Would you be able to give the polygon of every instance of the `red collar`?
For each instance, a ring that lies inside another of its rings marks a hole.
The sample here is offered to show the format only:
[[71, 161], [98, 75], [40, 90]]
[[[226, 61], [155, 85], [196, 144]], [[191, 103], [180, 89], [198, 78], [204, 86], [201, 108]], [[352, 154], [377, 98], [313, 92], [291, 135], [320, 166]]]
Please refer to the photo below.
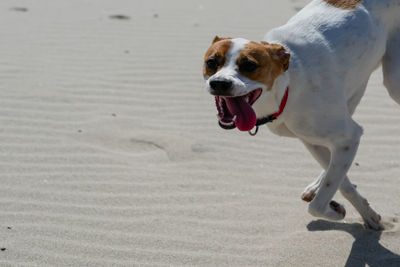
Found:
[[249, 132], [250, 135], [254, 135], [256, 134], [258, 130], [258, 126], [274, 121], [278, 116], [282, 114], [286, 105], [288, 98], [289, 91], [289, 87], [287, 87], [284, 95], [279, 106], [279, 110], [277, 112], [260, 119], [257, 119], [256, 126], [256, 131], [253, 133]]
[[260, 119], [258, 119], [256, 125], [258, 126], [264, 124], [265, 124], [274, 120], [280, 115], [282, 114], [286, 105], [288, 98], [289, 91], [289, 87], [287, 87], [284, 95], [279, 106], [279, 110], [276, 113], [272, 114]]

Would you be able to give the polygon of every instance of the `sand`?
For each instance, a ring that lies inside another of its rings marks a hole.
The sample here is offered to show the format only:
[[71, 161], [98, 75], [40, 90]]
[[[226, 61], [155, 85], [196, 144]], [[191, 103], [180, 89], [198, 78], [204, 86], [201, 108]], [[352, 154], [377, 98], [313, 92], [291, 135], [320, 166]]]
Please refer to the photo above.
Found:
[[358, 214], [339, 194], [334, 198], [346, 205], [348, 217], [342, 222], [329, 222], [313, 218], [307, 212], [307, 204], [300, 200], [301, 191], [321, 172], [319, 167], [298, 140], [277, 137], [262, 126], [256, 138], [235, 130], [226, 132], [217, 126], [213, 98], [205, 91], [201, 73], [202, 57], [214, 36], [238, 36], [260, 41], [266, 31], [284, 23], [308, 1], [251, 1], [251, 5], [241, 1], [72, 0], [1, 0], [0, 8], [0, 266], [7, 266], [330, 266], [400, 266], [400, 141], [400, 107], [391, 100], [383, 86], [380, 68], [373, 74], [365, 96], [354, 117], [365, 129], [359, 151], [349, 175], [374, 208], [382, 215], [387, 229], [382, 232], [364, 231]]

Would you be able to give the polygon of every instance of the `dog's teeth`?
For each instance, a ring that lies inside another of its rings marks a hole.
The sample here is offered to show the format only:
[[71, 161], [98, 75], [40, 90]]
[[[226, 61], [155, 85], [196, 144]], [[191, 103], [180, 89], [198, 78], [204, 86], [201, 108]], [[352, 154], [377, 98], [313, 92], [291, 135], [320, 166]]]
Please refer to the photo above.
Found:
[[222, 115], [224, 114], [223, 109], [223, 101], [221, 97], [217, 98], [219, 99], [219, 108]]
[[237, 116], [235, 114], [232, 120], [234, 123], [236, 120]]
[[226, 122], [220, 121], [221, 124], [225, 126], [231, 126], [234, 124], [231, 122]]

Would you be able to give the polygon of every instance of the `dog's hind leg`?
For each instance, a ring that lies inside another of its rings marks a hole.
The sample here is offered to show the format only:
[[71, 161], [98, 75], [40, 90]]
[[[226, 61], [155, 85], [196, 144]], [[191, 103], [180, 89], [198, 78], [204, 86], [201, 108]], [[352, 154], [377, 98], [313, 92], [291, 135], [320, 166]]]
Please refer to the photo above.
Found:
[[[344, 197], [355, 207], [362, 217], [367, 227], [378, 230], [381, 229], [380, 220], [380, 215], [375, 212], [369, 205], [366, 199], [361, 196], [358, 192], [355, 186], [351, 183], [349, 179], [346, 175], [341, 184], [339, 188]], [[320, 146], [314, 145], [304, 142], [306, 147], [317, 161], [318, 161], [322, 168], [327, 169], [330, 161], [330, 152], [327, 148]], [[327, 172], [323, 171], [320, 176], [317, 180], [322, 180], [323, 176]], [[315, 190], [313, 196], [310, 201], [312, 200], [315, 195], [315, 191], [318, 191], [319, 186], [312, 188]], [[306, 191], [310, 186], [305, 189], [305, 193]], [[302, 197], [303, 199], [304, 191]], [[321, 184], [319, 181], [319, 185]], [[341, 206], [338, 207], [342, 208]]]
[[388, 91], [390, 96], [394, 100], [400, 105], [400, 25], [398, 28], [393, 30], [389, 35], [385, 54], [382, 60], [382, 64], [384, 80], [384, 84]]

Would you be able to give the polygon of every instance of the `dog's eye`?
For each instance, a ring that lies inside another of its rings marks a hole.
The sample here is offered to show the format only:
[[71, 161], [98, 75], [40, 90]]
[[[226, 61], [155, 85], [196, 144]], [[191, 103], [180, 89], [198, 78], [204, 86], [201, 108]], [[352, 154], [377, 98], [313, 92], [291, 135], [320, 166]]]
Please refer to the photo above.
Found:
[[254, 62], [247, 59], [243, 60], [242, 60], [239, 65], [239, 70], [242, 72], [252, 72], [258, 68], [258, 64], [257, 64]]
[[206, 62], [206, 65], [208, 69], [212, 70], [216, 70], [218, 67], [218, 63], [216, 59], [214, 58], [210, 58], [212, 59], [208, 59]]

